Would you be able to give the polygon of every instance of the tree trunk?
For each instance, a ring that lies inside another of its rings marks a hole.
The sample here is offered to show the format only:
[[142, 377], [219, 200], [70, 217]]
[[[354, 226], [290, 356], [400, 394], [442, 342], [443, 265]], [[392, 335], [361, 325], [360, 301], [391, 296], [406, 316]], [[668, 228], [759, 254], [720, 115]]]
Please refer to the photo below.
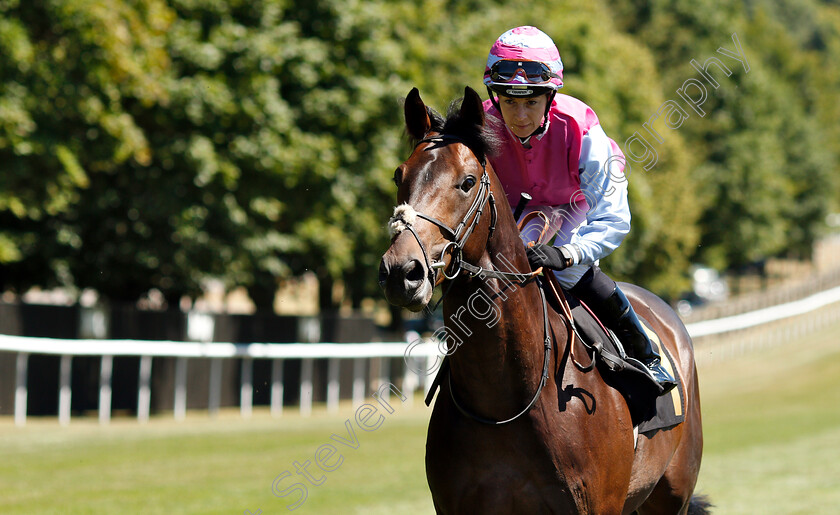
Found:
[[338, 306], [333, 299], [333, 290], [335, 282], [333, 278], [325, 271], [319, 271], [317, 275], [318, 277], [318, 294], [319, 310], [322, 315], [329, 314], [333, 314], [338, 311]]
[[258, 313], [273, 313], [274, 309], [274, 303], [277, 287], [277, 280], [270, 274], [256, 272], [255, 279], [253, 284], [249, 286], [247, 290], [250, 298], [254, 304]]

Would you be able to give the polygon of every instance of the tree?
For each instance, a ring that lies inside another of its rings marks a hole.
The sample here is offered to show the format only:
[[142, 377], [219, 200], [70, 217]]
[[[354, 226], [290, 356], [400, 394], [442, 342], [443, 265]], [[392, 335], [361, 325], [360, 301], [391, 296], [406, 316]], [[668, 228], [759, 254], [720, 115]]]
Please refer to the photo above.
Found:
[[633, 0], [620, 3], [618, 19], [623, 27], [652, 50], [667, 88], [674, 91], [688, 78], [698, 76], [690, 60], [702, 61], [722, 46], [732, 49], [732, 34], [736, 32], [749, 62], [749, 71], [736, 68], [724, 87], [713, 90], [703, 107], [707, 116], [687, 122], [682, 130], [699, 166], [696, 175], [698, 191], [708, 204], [700, 219], [701, 243], [692, 258], [722, 268], [736, 267], [783, 253], [806, 256], [820, 232], [825, 214], [836, 197], [834, 174], [839, 148], [831, 135], [836, 133], [836, 85], [840, 83], [828, 43], [839, 27], [836, 9], [810, 2], [777, 1], [706, 3], [664, 0], [644, 5]]
[[83, 244], [72, 225], [75, 207], [96, 177], [112, 173], [126, 162], [148, 163], [150, 156], [148, 142], [127, 114], [121, 101], [126, 96], [148, 105], [166, 97], [158, 83], [167, 61], [160, 40], [168, 20], [159, 2], [101, 2], [21, 3], [16, 0], [0, 3], [0, 134], [0, 159], [3, 167], [0, 182], [0, 287], [20, 290], [34, 286], [73, 285], [72, 271], [66, 255]]
[[[513, 2], [448, 2], [439, 0], [418, 5], [399, 4], [394, 30], [409, 52], [406, 61], [410, 78], [419, 88], [428, 104], [442, 108], [467, 85], [484, 92], [481, 74], [491, 45], [498, 35], [515, 26], [529, 24], [537, 26], [550, 35], [558, 46], [565, 65], [566, 84], [561, 92], [581, 98], [596, 110], [607, 133], [621, 145], [648, 120], [665, 98], [652, 56], [644, 46], [620, 33], [610, 20], [610, 10], [604, 4], [573, 1], [529, 4], [528, 10]], [[616, 253], [603, 261], [601, 265], [620, 279], [635, 281], [663, 294], [675, 294], [687, 285], [687, 258], [696, 243], [697, 233], [695, 227], [699, 206], [692, 187], [691, 168], [692, 160], [679, 133], [672, 133], [659, 150], [659, 162], [654, 170], [646, 173], [641, 166], [634, 167], [630, 179], [631, 208], [633, 212], [633, 228], [628, 239]]]
[[[35, 177], [39, 168], [66, 170], [57, 176], [68, 186], [57, 209], [27, 216], [17, 207], [16, 218], [34, 222], [33, 247], [27, 258], [42, 256], [51, 264], [25, 259], [5, 235], [6, 262], [14, 258], [20, 265], [4, 267], [4, 278], [20, 277], [19, 290], [34, 285], [49, 286], [50, 280], [27, 273], [26, 267], [52, 271], [52, 282], [97, 289], [108, 300], [133, 301], [150, 288], [159, 288], [170, 301], [199, 294], [206, 277], [222, 277], [229, 286], [245, 285], [260, 307], [270, 306], [278, 281], [313, 269], [325, 283], [339, 278], [352, 265], [354, 254], [368, 252], [372, 240], [384, 247], [385, 226], [382, 164], [391, 159], [400, 138], [386, 122], [397, 117], [396, 43], [380, 45], [387, 22], [371, 4], [321, 3], [317, 5], [288, 5], [282, 2], [218, 2], [210, 0], [176, 2], [170, 7], [155, 2], [90, 5], [83, 2], [41, 7], [15, 5], [8, 13], [42, 53], [18, 51], [41, 73], [22, 78], [33, 83], [28, 98], [34, 122], [27, 125], [25, 116], [8, 134], [32, 126], [31, 142], [54, 139], [65, 144], [36, 148], [30, 161], [16, 161], [20, 177]], [[60, 85], [62, 111], [36, 102], [50, 95]], [[45, 202], [10, 197], [6, 208]]]
[[[704, 104], [707, 116], [695, 116], [673, 131], [657, 121], [656, 166], [629, 162], [633, 230], [623, 246], [601, 264], [612, 274], [671, 297], [685, 287], [690, 258], [725, 267], [783, 252], [805, 256], [838, 192], [833, 172], [840, 150], [835, 92], [840, 83], [840, 15], [834, 4], [767, 0], [748, 3], [674, 0], [603, 2], [538, 2], [525, 9], [509, 0], [390, 2], [383, 0], [230, 0], [132, 0], [29, 3], [7, 0], [0, 7], [0, 288], [21, 291], [33, 286], [93, 288], [108, 300], [131, 302], [155, 287], [171, 302], [200, 295], [207, 278], [221, 278], [229, 288], [244, 286], [260, 309], [270, 309], [278, 283], [314, 271], [320, 280], [322, 308], [335, 309], [332, 284], [342, 280], [355, 307], [367, 296], [378, 296], [376, 264], [387, 245], [386, 223], [393, 207], [392, 171], [410, 150], [403, 143], [400, 98], [417, 85], [428, 103], [442, 110], [468, 85], [482, 92], [481, 75], [488, 49], [498, 35], [516, 25], [535, 24], [554, 37], [566, 65], [566, 92], [594, 107], [607, 133], [628, 152], [629, 137], [648, 132], [651, 118], [688, 78], [698, 74], [689, 61], [713, 55], [737, 31], [748, 53], [751, 71], [734, 73]], [[789, 28], [778, 12], [796, 22]]]

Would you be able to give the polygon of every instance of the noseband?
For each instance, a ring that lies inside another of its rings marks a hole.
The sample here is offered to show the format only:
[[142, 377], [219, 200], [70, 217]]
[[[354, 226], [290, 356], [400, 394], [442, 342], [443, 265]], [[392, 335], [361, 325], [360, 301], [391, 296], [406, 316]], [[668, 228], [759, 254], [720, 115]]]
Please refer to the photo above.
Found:
[[[483, 172], [480, 179], [478, 191], [469, 209], [455, 229], [434, 217], [415, 211], [416, 216], [425, 220], [438, 227], [442, 231], [449, 241], [442, 251], [440, 261], [431, 262], [427, 250], [413, 227], [413, 220], [407, 220], [403, 213], [397, 211], [390, 222], [391, 227], [395, 227], [395, 233], [399, 232], [404, 228], [410, 231], [421, 248], [429, 273], [429, 278], [433, 286], [436, 281], [436, 272], [438, 268], [447, 280], [454, 280], [459, 274], [462, 268], [467, 268], [462, 260], [463, 248], [479, 221], [488, 201], [490, 205], [491, 219], [488, 238], [492, 236], [495, 229], [497, 214], [494, 196], [490, 188], [490, 180], [486, 168], [486, 159], [478, 159], [482, 166]], [[457, 137], [448, 135], [438, 135], [420, 140], [415, 147], [423, 143], [432, 143], [445, 145], [451, 142], [458, 142], [466, 145], [465, 141]], [[447, 274], [447, 265], [442, 259], [449, 250], [453, 256], [450, 265], [454, 264], [454, 271]]]

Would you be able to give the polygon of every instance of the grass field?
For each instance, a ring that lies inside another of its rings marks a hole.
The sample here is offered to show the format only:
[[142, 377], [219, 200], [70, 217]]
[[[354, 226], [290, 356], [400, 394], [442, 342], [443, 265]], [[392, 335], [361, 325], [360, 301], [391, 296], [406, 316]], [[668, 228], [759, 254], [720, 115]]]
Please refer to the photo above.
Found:
[[[272, 481], [287, 470], [297, 477], [294, 462], [311, 462], [306, 470], [322, 485], [309, 487], [307, 497], [296, 513], [327, 514], [425, 514], [433, 512], [425, 481], [423, 462], [426, 423], [430, 412], [417, 399], [411, 408], [392, 399], [395, 409], [377, 429], [365, 433], [355, 424], [351, 407], [345, 405], [337, 416], [317, 411], [307, 419], [290, 412], [277, 420], [258, 410], [250, 421], [242, 421], [236, 412], [223, 413], [214, 421], [197, 412], [179, 424], [164, 416], [142, 426], [130, 419], [119, 419], [102, 428], [93, 420], [75, 419], [68, 428], [59, 428], [55, 419], [29, 419], [26, 427], [17, 429], [9, 418], [0, 418], [0, 514], [83, 513], [254, 513], [288, 513], [286, 506], [298, 500], [298, 493], [287, 490], [287, 498], [272, 494]], [[701, 383], [706, 443], [699, 490], [710, 497], [718, 514], [840, 514], [840, 347], [836, 343], [839, 326], [798, 343], [701, 367]], [[322, 473], [315, 463], [316, 450], [330, 442], [341, 453], [321, 460], [337, 470]], [[288, 489], [296, 481], [286, 477], [277, 491]], [[344, 425], [349, 418], [354, 434]], [[353, 443], [353, 449], [338, 437]]]
[[699, 490], [708, 494], [717, 506], [716, 514], [840, 514], [840, 348], [839, 327], [835, 327], [798, 342], [701, 368], [701, 389], [705, 443]]

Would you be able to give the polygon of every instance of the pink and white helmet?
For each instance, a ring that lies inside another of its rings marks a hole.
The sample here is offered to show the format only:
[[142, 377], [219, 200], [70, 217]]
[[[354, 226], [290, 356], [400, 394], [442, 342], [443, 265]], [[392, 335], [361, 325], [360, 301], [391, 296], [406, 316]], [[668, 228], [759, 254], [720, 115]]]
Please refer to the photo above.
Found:
[[490, 50], [484, 74], [484, 83], [491, 91], [508, 96], [531, 97], [553, 92], [562, 87], [563, 64], [556, 46], [549, 36], [535, 27], [523, 26], [508, 30], [498, 38]]

